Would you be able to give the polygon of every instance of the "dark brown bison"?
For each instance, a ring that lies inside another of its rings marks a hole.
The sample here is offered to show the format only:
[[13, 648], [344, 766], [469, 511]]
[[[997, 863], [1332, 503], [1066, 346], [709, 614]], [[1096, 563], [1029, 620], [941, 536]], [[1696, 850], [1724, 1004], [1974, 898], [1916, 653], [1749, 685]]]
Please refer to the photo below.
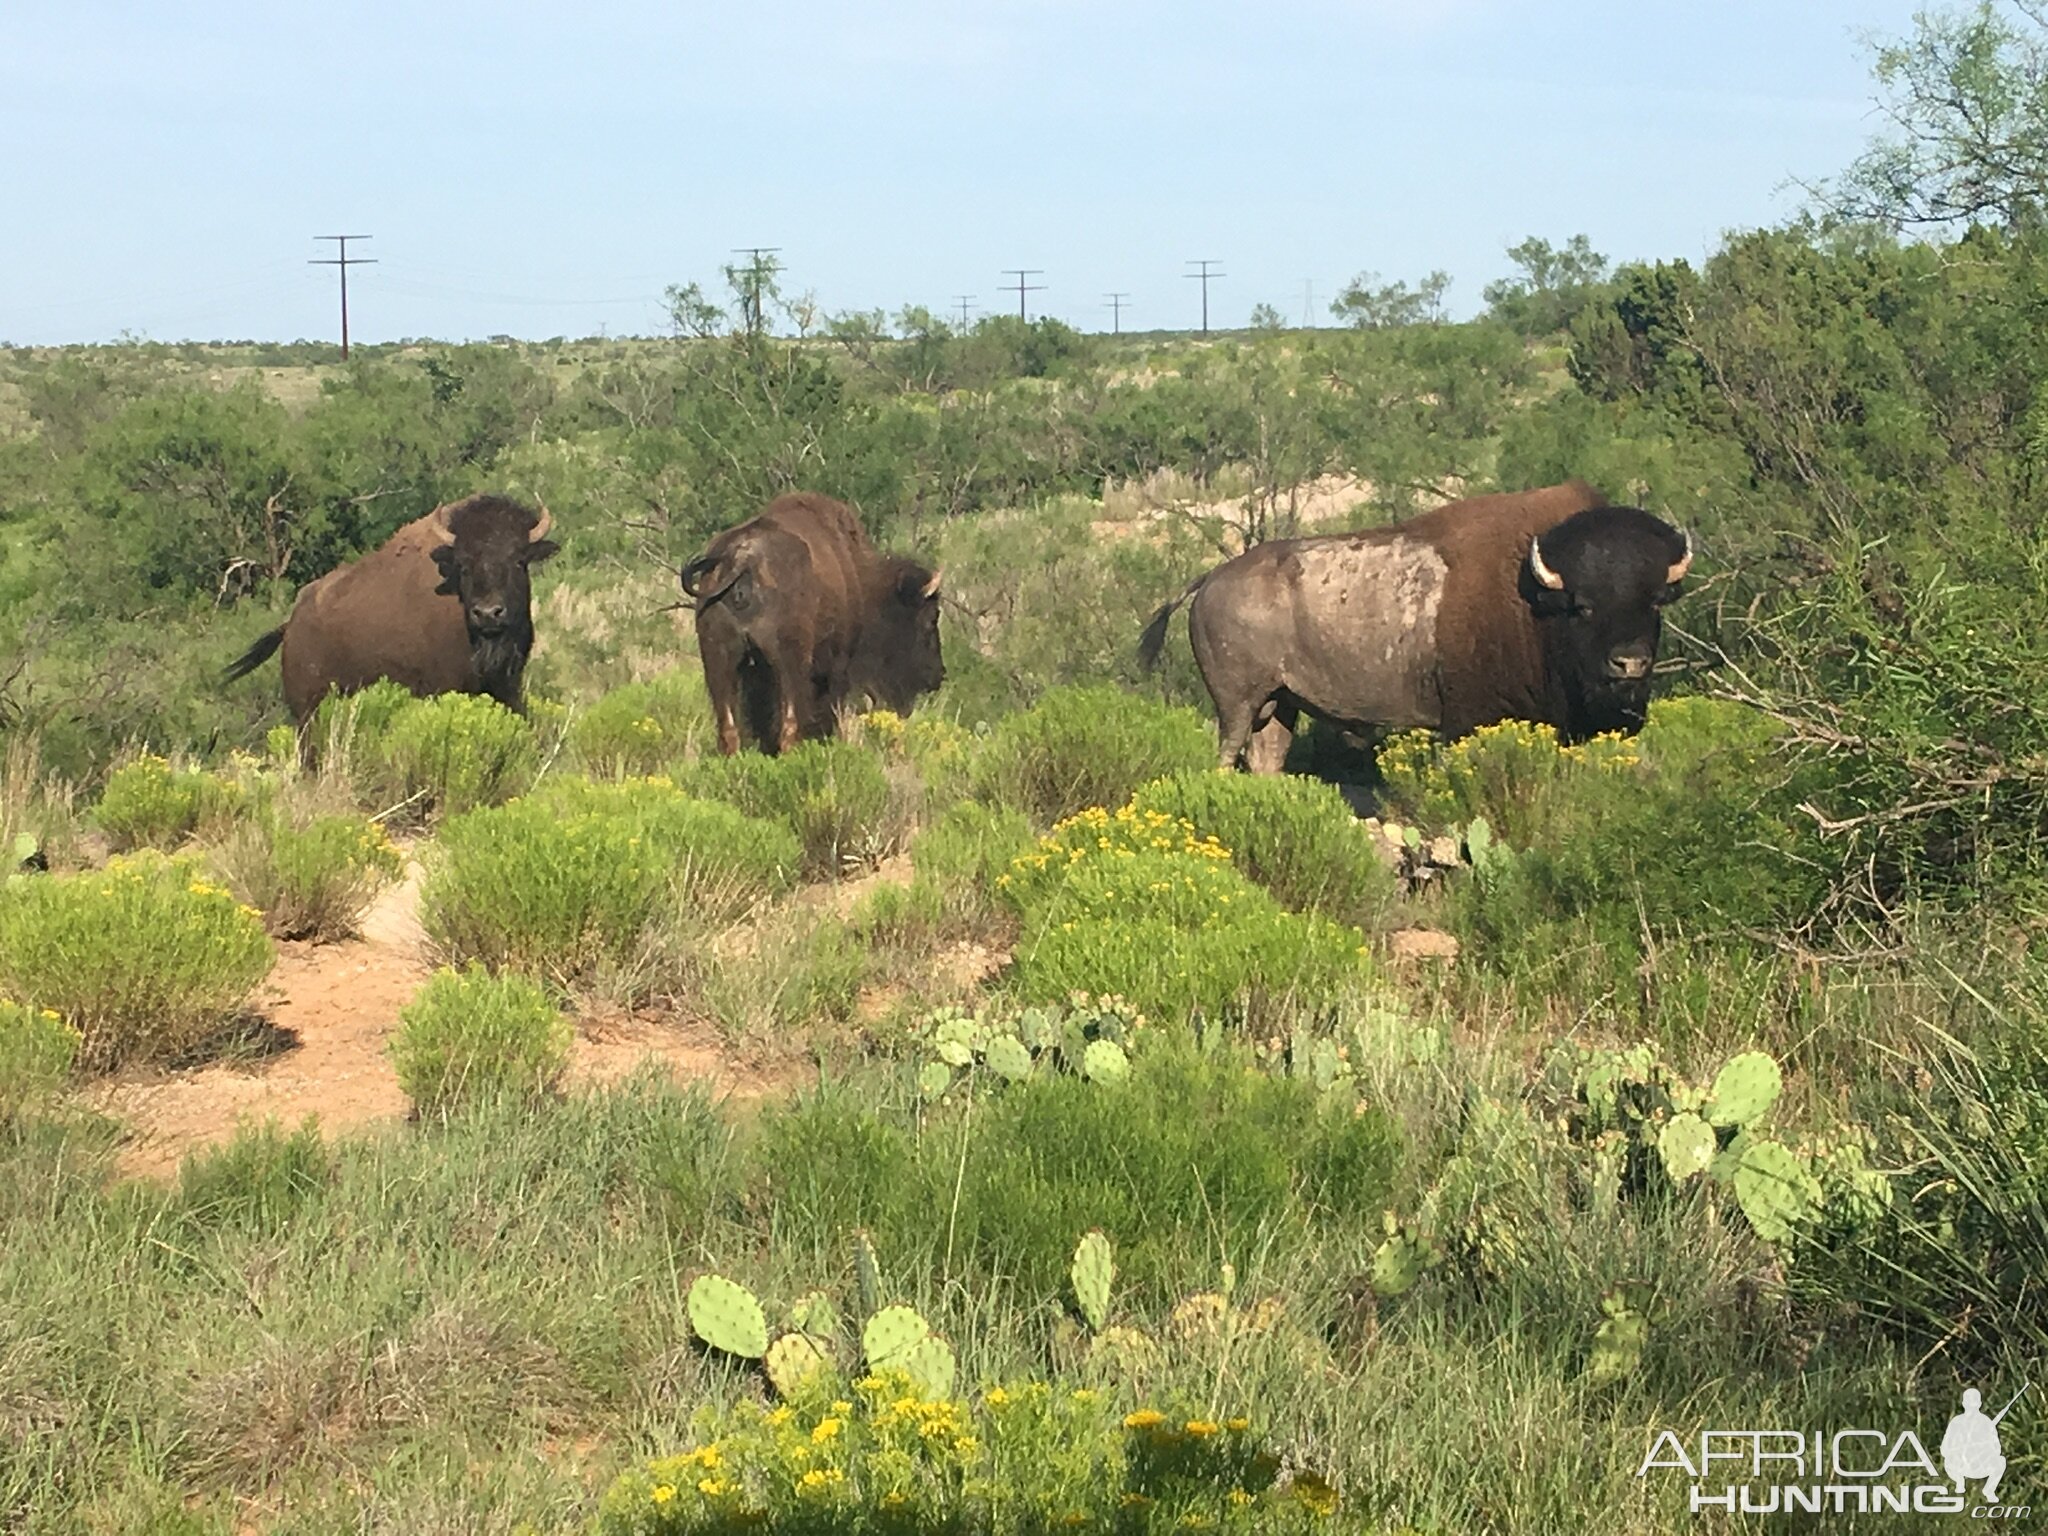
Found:
[[1278, 772], [1302, 712], [1349, 727], [1430, 728], [1452, 738], [1506, 718], [1548, 723], [1569, 741], [1608, 731], [1635, 732], [1644, 720], [1665, 605], [1676, 597], [1691, 560], [1689, 536], [1639, 509], [1611, 506], [1589, 485], [1575, 482], [1539, 490], [1480, 497], [1443, 506], [1399, 525], [1356, 533], [1265, 542], [1200, 577], [1153, 615], [1140, 640], [1140, 660], [1155, 665], [1172, 611], [1188, 602], [1191, 646], [1217, 711], [1222, 765]]
[[799, 741], [833, 735], [848, 698], [866, 696], [902, 714], [945, 680], [938, 633], [939, 573], [907, 559], [878, 552], [848, 506], [819, 494], [784, 494], [751, 520], [719, 535], [679, 573], [684, 592], [694, 601], [698, 644], [722, 753], [737, 752], [743, 733], [764, 751], [781, 752]]
[[521, 709], [523, 676], [534, 639], [529, 568], [555, 554], [549, 514], [498, 496], [480, 495], [441, 507], [397, 530], [383, 546], [302, 586], [286, 622], [263, 636], [226, 671], [228, 682], [245, 676], [278, 650], [287, 707], [301, 726], [330, 692], [348, 694], [388, 677], [421, 697], [450, 691], [486, 695]]

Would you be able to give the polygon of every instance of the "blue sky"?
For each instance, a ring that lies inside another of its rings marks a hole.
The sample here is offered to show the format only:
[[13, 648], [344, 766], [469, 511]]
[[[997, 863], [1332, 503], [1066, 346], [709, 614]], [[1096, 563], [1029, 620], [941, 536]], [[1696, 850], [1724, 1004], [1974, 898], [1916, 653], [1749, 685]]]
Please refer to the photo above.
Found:
[[350, 287], [355, 339], [659, 332], [666, 283], [714, 280], [733, 246], [771, 245], [825, 312], [977, 297], [981, 311], [1004, 304], [1002, 268], [1044, 268], [1031, 310], [1106, 329], [1108, 290], [1132, 294], [1126, 327], [1192, 327], [1200, 315], [1188, 258], [1219, 258], [1211, 323], [1239, 325], [1260, 300], [1300, 317], [1311, 281], [1320, 324], [1335, 288], [1360, 269], [1408, 279], [1447, 269], [1452, 312], [1468, 314], [1522, 236], [1586, 233], [1611, 257], [1704, 256], [1728, 229], [1779, 221], [1799, 204], [1788, 178], [1836, 172], [1877, 127], [1863, 35], [1905, 33], [1913, 0], [1267, 0], [987, 0], [975, 5], [561, 3], [360, 0], [341, 5], [13, 0], [0, 14], [0, 142], [8, 232], [0, 244], [0, 339], [18, 344], [110, 339], [329, 338], [336, 330], [334, 269], [308, 266], [318, 233], [370, 233]]

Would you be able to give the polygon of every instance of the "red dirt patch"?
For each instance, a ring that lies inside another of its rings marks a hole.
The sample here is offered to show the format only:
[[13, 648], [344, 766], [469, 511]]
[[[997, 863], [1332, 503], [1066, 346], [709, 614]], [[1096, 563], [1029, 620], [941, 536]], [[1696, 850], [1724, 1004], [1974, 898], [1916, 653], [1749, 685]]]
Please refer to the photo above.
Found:
[[[401, 1120], [411, 1111], [385, 1050], [403, 1007], [431, 972], [416, 912], [421, 870], [414, 864], [403, 882], [385, 890], [365, 916], [360, 937], [331, 945], [281, 944], [278, 962], [256, 1005], [285, 1047], [260, 1057], [221, 1060], [186, 1070], [132, 1073], [110, 1080], [93, 1097], [94, 1106], [130, 1128], [119, 1154], [120, 1172], [133, 1177], [169, 1177], [189, 1151], [230, 1139], [241, 1119], [275, 1117], [293, 1127], [311, 1113], [327, 1135], [373, 1122]], [[567, 1077], [570, 1086], [615, 1084], [652, 1056], [681, 1081], [707, 1080], [717, 1095], [748, 1099], [786, 1091], [805, 1078], [809, 1068], [795, 1062], [758, 1068], [736, 1060], [708, 1024], [620, 1015], [580, 1020]]]

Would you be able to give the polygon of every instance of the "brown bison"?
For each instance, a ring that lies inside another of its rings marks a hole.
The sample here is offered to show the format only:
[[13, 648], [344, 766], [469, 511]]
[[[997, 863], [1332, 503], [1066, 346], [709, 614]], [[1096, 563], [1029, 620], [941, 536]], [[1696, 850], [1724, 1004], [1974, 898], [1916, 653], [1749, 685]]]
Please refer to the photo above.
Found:
[[533, 640], [529, 568], [555, 554], [558, 546], [547, 538], [552, 517], [501, 497], [483, 494], [441, 507], [397, 530], [383, 546], [302, 586], [286, 622], [263, 636], [225, 672], [228, 682], [245, 676], [279, 649], [286, 705], [301, 726], [330, 692], [349, 694], [387, 677], [421, 697], [449, 691], [487, 695], [514, 709], [522, 708], [522, 680]]
[[735, 753], [744, 734], [764, 751], [780, 752], [803, 740], [833, 735], [847, 699], [864, 695], [902, 714], [945, 680], [938, 632], [939, 574], [908, 559], [878, 552], [847, 505], [821, 495], [795, 492], [778, 498], [756, 517], [719, 535], [679, 573], [683, 590], [694, 601], [696, 634], [722, 753]]
[[1689, 536], [1639, 509], [1609, 506], [1599, 492], [1577, 481], [1534, 491], [1478, 497], [1447, 505], [1397, 525], [1357, 533], [1267, 542], [1208, 572], [1155, 612], [1140, 638], [1140, 662], [1155, 665], [1173, 610], [1188, 602], [1190, 642], [1218, 715], [1221, 764], [1279, 772], [1301, 712], [1352, 728], [1429, 728], [1453, 738], [1506, 718], [1548, 723], [1569, 741], [1608, 731], [1635, 732], [1644, 721], [1664, 606], [1675, 598], [1691, 560]]

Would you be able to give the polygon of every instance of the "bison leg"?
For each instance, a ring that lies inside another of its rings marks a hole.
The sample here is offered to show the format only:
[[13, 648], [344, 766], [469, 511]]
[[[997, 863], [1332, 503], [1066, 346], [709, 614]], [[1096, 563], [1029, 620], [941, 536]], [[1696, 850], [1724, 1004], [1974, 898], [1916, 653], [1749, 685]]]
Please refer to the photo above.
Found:
[[1251, 772], [1259, 774], [1281, 774], [1291, 746], [1298, 717], [1297, 711], [1292, 706], [1278, 705], [1260, 713], [1262, 717], [1254, 726], [1248, 754], [1248, 766]]

